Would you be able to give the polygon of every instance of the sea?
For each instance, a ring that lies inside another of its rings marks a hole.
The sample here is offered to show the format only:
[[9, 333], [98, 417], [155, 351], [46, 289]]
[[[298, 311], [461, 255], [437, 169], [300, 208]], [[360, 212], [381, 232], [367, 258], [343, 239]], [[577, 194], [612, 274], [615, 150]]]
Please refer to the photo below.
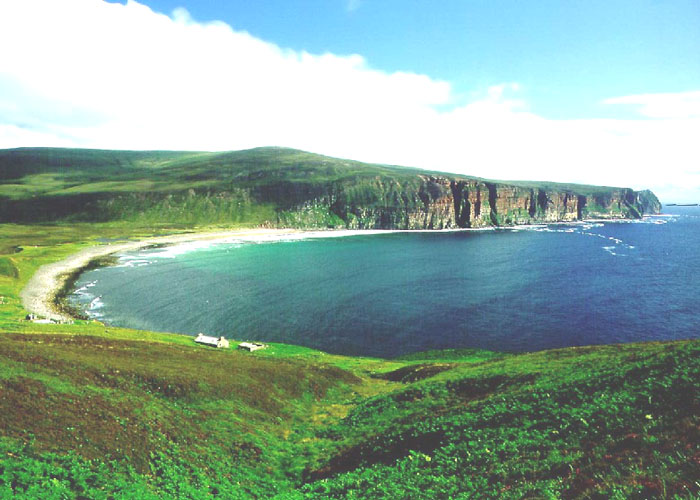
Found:
[[467, 348], [520, 352], [573, 346], [696, 338], [700, 336], [700, 207], [664, 207], [663, 214], [634, 221], [592, 221], [485, 230], [410, 232], [257, 242], [200, 243], [141, 250], [119, 255], [116, 265], [83, 273], [68, 300], [91, 317], [109, 325], [195, 335], [200, 332], [233, 339], [296, 344], [338, 354], [390, 357], [434, 349]]

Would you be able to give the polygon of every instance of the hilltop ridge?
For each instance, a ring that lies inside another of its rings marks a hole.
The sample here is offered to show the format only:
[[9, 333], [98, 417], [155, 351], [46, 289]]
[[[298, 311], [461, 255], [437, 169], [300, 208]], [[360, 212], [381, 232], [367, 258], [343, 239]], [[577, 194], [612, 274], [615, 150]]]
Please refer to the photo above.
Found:
[[119, 151], [51, 148], [25, 148], [0, 151], [0, 222], [98, 222], [123, 221], [144, 223], [219, 224], [261, 225], [280, 227], [372, 229], [438, 229], [480, 227], [580, 220], [588, 218], [640, 218], [643, 214], [658, 212], [661, 204], [652, 192], [622, 188], [525, 181], [498, 181], [406, 167], [360, 163], [286, 148], [265, 147], [241, 151], [219, 152]]

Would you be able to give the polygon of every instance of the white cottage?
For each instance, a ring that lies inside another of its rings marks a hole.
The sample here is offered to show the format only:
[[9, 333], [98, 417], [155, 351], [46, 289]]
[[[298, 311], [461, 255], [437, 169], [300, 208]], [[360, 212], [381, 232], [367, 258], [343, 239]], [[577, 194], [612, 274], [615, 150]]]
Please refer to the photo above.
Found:
[[194, 341], [202, 344], [207, 345], [218, 348], [229, 348], [229, 341], [222, 336], [218, 338], [210, 336], [206, 336], [202, 333], [200, 333], [195, 337]]

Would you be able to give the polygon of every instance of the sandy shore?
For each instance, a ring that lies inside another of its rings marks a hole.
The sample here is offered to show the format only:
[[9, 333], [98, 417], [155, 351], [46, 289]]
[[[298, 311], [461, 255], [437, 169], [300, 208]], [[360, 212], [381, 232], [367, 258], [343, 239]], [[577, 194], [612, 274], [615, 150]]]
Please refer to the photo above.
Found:
[[63, 260], [40, 267], [31, 278], [20, 294], [23, 307], [28, 311], [38, 316], [60, 321], [71, 320], [68, 316], [58, 311], [54, 304], [55, 295], [60, 291], [71, 274], [86, 267], [93, 260], [113, 254], [125, 252], [156, 245], [174, 245], [192, 242], [209, 242], [213, 243], [231, 241], [272, 241], [294, 237], [300, 233], [299, 231], [279, 229], [249, 229], [244, 230], [221, 232], [195, 233], [171, 235], [124, 242], [99, 245], [87, 248]]
[[[54, 303], [56, 295], [60, 292], [68, 278], [74, 273], [83, 269], [93, 261], [113, 254], [137, 250], [143, 248], [158, 245], [178, 245], [192, 243], [199, 245], [203, 243], [250, 242], [259, 242], [316, 238], [340, 237], [345, 236], [408, 232], [414, 233], [419, 232], [452, 232], [493, 230], [493, 227], [479, 228], [437, 230], [330, 230], [306, 231], [291, 229], [273, 229], [263, 228], [213, 232], [189, 233], [147, 238], [119, 243], [108, 243], [87, 248], [60, 261], [40, 267], [32, 277], [20, 294], [23, 307], [28, 311], [42, 317], [58, 321], [66, 321], [72, 319], [64, 313], [58, 311]], [[607, 219], [598, 221], [594, 220], [578, 221], [579, 224], [612, 221]], [[516, 226], [508, 229], [525, 229], [530, 226]]]
[[73, 319], [56, 309], [54, 302], [56, 295], [60, 292], [68, 278], [74, 273], [86, 267], [94, 260], [114, 254], [126, 252], [157, 245], [178, 245], [191, 243], [261, 242], [285, 240], [338, 237], [362, 234], [378, 234], [402, 231], [376, 230], [343, 230], [305, 231], [290, 229], [269, 229], [261, 228], [219, 232], [190, 233], [148, 238], [120, 243], [108, 243], [87, 248], [60, 261], [42, 266], [34, 274], [20, 293], [22, 304], [26, 310], [38, 316], [58, 321], [67, 321]]

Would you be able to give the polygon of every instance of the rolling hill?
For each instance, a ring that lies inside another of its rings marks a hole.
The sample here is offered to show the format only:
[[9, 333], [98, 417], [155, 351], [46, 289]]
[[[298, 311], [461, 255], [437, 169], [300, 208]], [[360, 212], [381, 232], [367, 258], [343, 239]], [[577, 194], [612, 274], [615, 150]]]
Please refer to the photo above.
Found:
[[0, 150], [0, 222], [28, 223], [65, 221], [72, 222], [106, 222], [123, 221], [144, 224], [175, 223], [188, 225], [217, 224], [259, 225], [308, 228], [410, 229], [439, 229], [578, 220], [585, 218], [637, 218], [646, 213], [658, 211], [660, 205], [652, 192], [620, 188], [522, 181], [502, 182], [402, 167], [370, 164], [332, 158], [285, 148], [266, 148], [220, 153], [186, 152], [147, 152], [41, 148]]
[[0, 498], [188, 498], [412, 498], [691, 498], [697, 493], [700, 354], [698, 341], [574, 348], [515, 355], [466, 350], [437, 352], [391, 360], [334, 356], [282, 344], [252, 354], [234, 350], [222, 351], [194, 345], [188, 337], [84, 326], [67, 333], [42, 331], [0, 334], [0, 410], [4, 418], [0, 442]]

